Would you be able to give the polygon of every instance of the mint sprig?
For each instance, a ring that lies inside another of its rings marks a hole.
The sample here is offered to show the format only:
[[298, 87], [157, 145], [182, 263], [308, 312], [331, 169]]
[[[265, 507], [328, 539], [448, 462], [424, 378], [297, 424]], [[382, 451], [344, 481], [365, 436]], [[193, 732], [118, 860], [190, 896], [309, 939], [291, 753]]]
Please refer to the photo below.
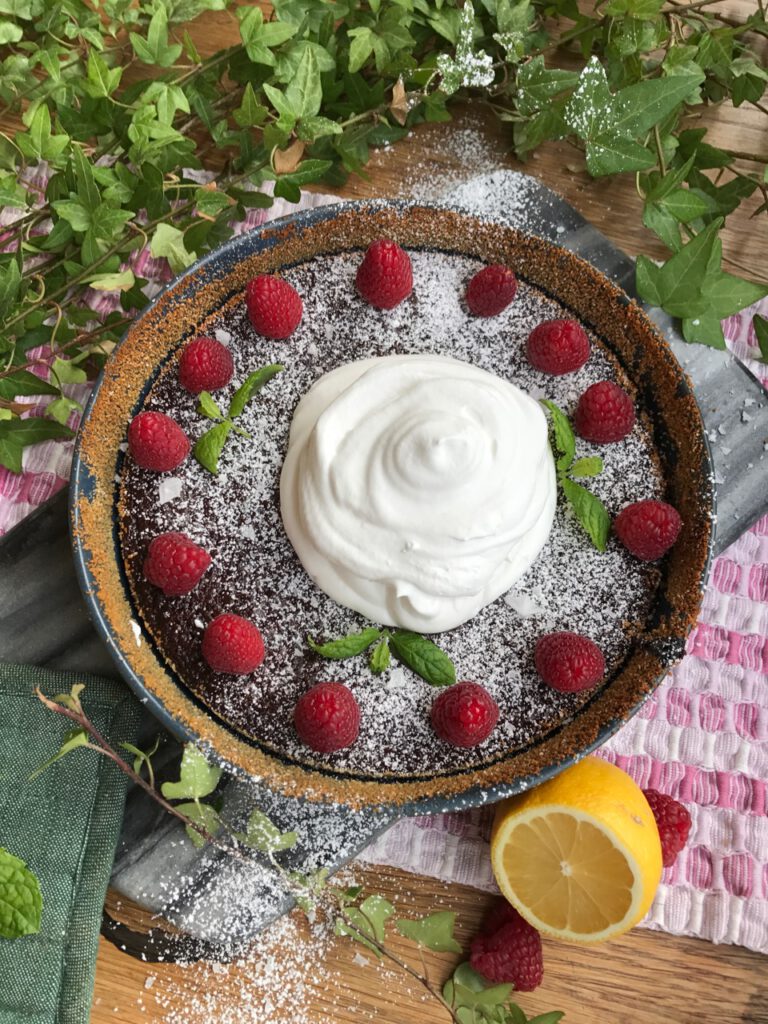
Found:
[[42, 896], [38, 880], [23, 861], [0, 846], [0, 938], [11, 939], [39, 932], [42, 910]]
[[198, 462], [212, 474], [217, 474], [220, 457], [231, 431], [247, 438], [251, 436], [233, 421], [243, 413], [247, 404], [261, 389], [270, 380], [285, 368], [280, 364], [270, 364], [250, 374], [238, 388], [231, 399], [226, 416], [209, 393], [205, 391], [201, 392], [198, 398], [197, 412], [206, 418], [219, 421], [215, 425], [202, 434], [193, 447], [193, 453]]
[[575, 460], [576, 438], [569, 419], [556, 404], [548, 400], [542, 400], [542, 404], [548, 409], [551, 418], [554, 446], [559, 453], [555, 460], [558, 483], [576, 518], [599, 551], [604, 553], [611, 526], [611, 519], [607, 510], [598, 497], [573, 479], [573, 477], [587, 478], [597, 476], [603, 469], [603, 461], [598, 455]]
[[453, 684], [456, 680], [456, 671], [452, 660], [434, 642], [422, 635], [403, 630], [390, 630], [371, 627], [321, 644], [316, 642], [311, 636], [307, 638], [309, 646], [318, 654], [332, 660], [341, 660], [359, 655], [379, 641], [369, 657], [369, 667], [374, 674], [380, 674], [389, 666], [391, 654], [431, 685], [440, 687]]

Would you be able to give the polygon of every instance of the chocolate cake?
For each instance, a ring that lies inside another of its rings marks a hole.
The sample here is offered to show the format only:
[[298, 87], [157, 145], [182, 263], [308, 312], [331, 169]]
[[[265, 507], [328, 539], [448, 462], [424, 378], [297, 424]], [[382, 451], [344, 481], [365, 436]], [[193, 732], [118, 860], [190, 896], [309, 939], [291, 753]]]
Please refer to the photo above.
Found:
[[[174, 418], [193, 442], [211, 426], [178, 381], [178, 356], [185, 340], [204, 333], [229, 347], [235, 367], [232, 383], [214, 394], [222, 409], [248, 373], [273, 362], [285, 367], [247, 406], [237, 423], [251, 436], [231, 435], [214, 476], [191, 456], [173, 473], [154, 474], [121, 457], [118, 481], [119, 556], [128, 581], [136, 660], [150, 658], [164, 666], [171, 685], [198, 710], [191, 721], [219, 721], [235, 743], [222, 755], [269, 776], [284, 790], [353, 802], [408, 799], [503, 780], [521, 769], [529, 775], [554, 759], [593, 741], [609, 714], [621, 715], [654, 685], [666, 662], [682, 653], [682, 640], [695, 612], [709, 535], [707, 502], [675, 480], [670, 441], [675, 430], [689, 438], [691, 453], [676, 457], [693, 465], [703, 457], [690, 428], [699, 415], [675, 363], [665, 380], [662, 368], [671, 358], [638, 311], [627, 310], [607, 282], [585, 295], [586, 265], [553, 247], [481, 225], [469, 217], [416, 210], [399, 233], [413, 263], [414, 293], [393, 311], [376, 310], [357, 295], [353, 280], [362, 255], [359, 245], [339, 244], [339, 225], [326, 253], [322, 223], [313, 242], [305, 246], [288, 231], [280, 271], [302, 296], [304, 316], [293, 336], [279, 342], [257, 335], [247, 317], [241, 289], [260, 261], [244, 265], [205, 316], [192, 305], [166, 308], [174, 323], [163, 324], [165, 357], [152, 368], [150, 352], [141, 357], [148, 385], [129, 411], [158, 410]], [[331, 600], [308, 578], [285, 533], [280, 515], [279, 480], [295, 405], [318, 377], [341, 364], [371, 356], [426, 353], [451, 356], [500, 376], [572, 414], [578, 397], [592, 383], [606, 379], [618, 382], [635, 399], [638, 421], [626, 440], [599, 447], [578, 439], [576, 456], [601, 455], [605, 470], [587, 483], [612, 514], [642, 498], [673, 500], [696, 535], [680, 538], [688, 547], [688, 562], [671, 572], [677, 553], [658, 565], [637, 561], [611, 536], [605, 552], [598, 552], [559, 494], [553, 530], [537, 560], [512, 589], [462, 625], [432, 638], [455, 662], [458, 678], [482, 682], [500, 706], [499, 723], [489, 739], [475, 749], [457, 749], [434, 736], [428, 718], [436, 690], [396, 661], [380, 676], [371, 675], [364, 657], [328, 662], [310, 649], [306, 636], [325, 641], [372, 624]], [[351, 688], [363, 711], [359, 739], [349, 748], [325, 756], [306, 749], [295, 734], [292, 719], [295, 702], [311, 685], [324, 680], [339, 680]], [[606, 680], [596, 691], [568, 694], [549, 689], [537, 676], [532, 659], [537, 636], [553, 630], [573, 630], [596, 641], [606, 657]], [[201, 637], [208, 622], [222, 612], [236, 612], [260, 626], [267, 654], [261, 667], [242, 677], [212, 672], [200, 654]], [[141, 568], [150, 541], [160, 533], [181, 530], [210, 553], [212, 565], [192, 592], [171, 598], [147, 581]], [[525, 357], [525, 338], [541, 320], [578, 316], [591, 338], [591, 356], [582, 370], [557, 378], [534, 369]], [[502, 254], [519, 275], [515, 301], [497, 317], [472, 317], [463, 302], [466, 284], [476, 271]], [[358, 240], [398, 233], [399, 212], [389, 211]], [[676, 395], [676, 416], [660, 430], [657, 402]], [[638, 355], [637, 340], [650, 335], [658, 351]], [[659, 389], [649, 390], [648, 368], [656, 359]], [[614, 323], [582, 314], [612, 309]], [[457, 224], [474, 245], [456, 236]], [[139, 334], [147, 339], [151, 315]]]

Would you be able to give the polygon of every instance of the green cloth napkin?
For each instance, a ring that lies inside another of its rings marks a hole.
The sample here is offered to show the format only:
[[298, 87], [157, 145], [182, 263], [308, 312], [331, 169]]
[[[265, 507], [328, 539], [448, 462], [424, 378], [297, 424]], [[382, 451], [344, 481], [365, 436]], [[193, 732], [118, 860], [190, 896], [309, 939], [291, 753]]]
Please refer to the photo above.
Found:
[[111, 761], [89, 750], [76, 749], [31, 782], [28, 776], [57, 751], [72, 723], [45, 709], [32, 692], [37, 685], [47, 696], [69, 691], [76, 681], [87, 684], [81, 699], [89, 716], [109, 742], [135, 741], [140, 715], [140, 705], [123, 684], [105, 678], [0, 663], [0, 845], [25, 861], [40, 880], [44, 906], [40, 933], [13, 940], [0, 939], [0, 1024], [85, 1024], [89, 1019], [102, 910], [123, 815], [127, 779]]

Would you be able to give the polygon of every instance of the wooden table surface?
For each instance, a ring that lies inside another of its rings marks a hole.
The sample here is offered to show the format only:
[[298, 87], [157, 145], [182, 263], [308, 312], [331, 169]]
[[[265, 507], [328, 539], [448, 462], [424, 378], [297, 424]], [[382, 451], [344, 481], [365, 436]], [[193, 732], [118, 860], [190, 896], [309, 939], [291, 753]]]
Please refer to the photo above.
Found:
[[[768, 964], [763, 957], [738, 948], [637, 929], [615, 942], [593, 949], [545, 941], [545, 978], [537, 992], [520, 995], [520, 1003], [529, 1015], [551, 1009], [564, 1010], [569, 1024], [768, 1024]], [[365, 1019], [390, 1024], [432, 1024], [446, 1019], [436, 1004], [424, 1001], [412, 982], [362, 964], [348, 940], [333, 940], [318, 960], [310, 950], [301, 951], [308, 985], [291, 1011], [263, 1015], [258, 992], [243, 996], [243, 990], [253, 988], [251, 967], [233, 968], [226, 974], [199, 967], [141, 963], [101, 939], [91, 1024], [159, 1024], [169, 1018], [191, 1024], [222, 1022], [301, 1024], [350, 1024]], [[594, 183], [582, 168], [579, 155], [565, 143], [546, 144], [524, 168], [508, 156], [508, 133], [480, 103], [463, 108], [454, 123], [418, 127], [410, 138], [375, 155], [368, 169], [369, 180], [351, 179], [340, 194], [350, 197], [402, 195], [433, 182], [457, 182], [492, 166], [524, 169], [564, 195], [578, 210], [628, 253], [664, 257], [664, 249], [642, 225], [633, 175]], [[458, 937], [469, 940], [490, 900], [473, 890], [384, 868], [356, 872], [369, 889], [396, 899], [404, 917], [446, 906], [458, 913]], [[766, 217], [749, 220], [760, 201], [755, 197], [729, 218], [723, 233], [726, 269], [768, 281]], [[729, 149], [752, 153], [768, 163], [767, 117], [745, 103], [738, 111], [726, 104], [706, 112], [696, 123], [712, 127], [711, 141]], [[205, 15], [193, 27], [193, 37], [206, 55], [237, 38], [232, 16], [224, 12]], [[427, 953], [425, 962], [436, 979], [442, 981], [457, 958]], [[755, 9], [751, 0], [733, 0], [717, 9], [742, 13]], [[396, 938], [397, 951], [412, 957], [413, 946]], [[190, 1009], [201, 1002], [201, 995], [213, 1000], [207, 1011]], [[756, 165], [740, 161], [739, 167], [754, 170]]]

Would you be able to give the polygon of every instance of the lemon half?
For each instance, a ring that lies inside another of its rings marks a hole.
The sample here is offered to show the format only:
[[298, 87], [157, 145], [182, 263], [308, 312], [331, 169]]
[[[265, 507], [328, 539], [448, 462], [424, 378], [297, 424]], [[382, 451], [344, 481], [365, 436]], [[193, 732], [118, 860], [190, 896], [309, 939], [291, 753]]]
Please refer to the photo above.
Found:
[[491, 841], [492, 868], [502, 893], [535, 928], [559, 938], [585, 943], [596, 943], [615, 937], [630, 929], [648, 912], [661, 877], [662, 859], [660, 839], [652, 810], [638, 785], [621, 769], [591, 756], [530, 791], [502, 802], [497, 809]]

